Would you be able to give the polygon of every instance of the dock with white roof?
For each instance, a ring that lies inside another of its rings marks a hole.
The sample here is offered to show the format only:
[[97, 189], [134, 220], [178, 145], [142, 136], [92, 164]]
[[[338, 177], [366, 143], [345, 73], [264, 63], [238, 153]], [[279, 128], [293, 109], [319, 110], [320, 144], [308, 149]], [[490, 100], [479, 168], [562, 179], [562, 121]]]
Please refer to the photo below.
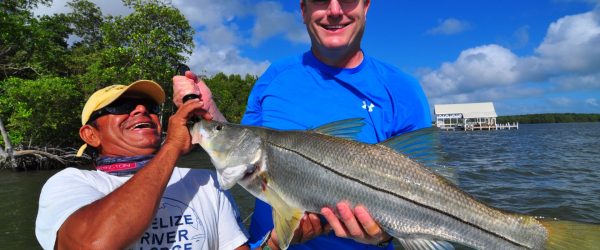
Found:
[[467, 131], [482, 130], [518, 129], [519, 126], [518, 122], [513, 123], [499, 124], [496, 123], [497, 115], [494, 106], [492, 102], [485, 102], [481, 103], [444, 104], [434, 105], [434, 110], [436, 118], [436, 126], [441, 129], [446, 130], [463, 130]]

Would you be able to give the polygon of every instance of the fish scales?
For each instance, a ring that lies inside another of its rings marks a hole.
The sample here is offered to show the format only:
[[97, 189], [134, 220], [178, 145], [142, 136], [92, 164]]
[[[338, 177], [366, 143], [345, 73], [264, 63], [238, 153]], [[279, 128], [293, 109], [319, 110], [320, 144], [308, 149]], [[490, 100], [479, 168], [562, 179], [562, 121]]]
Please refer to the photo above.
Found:
[[[279, 183], [272, 183], [290, 199], [294, 205], [317, 213], [322, 206], [334, 206], [337, 200], [347, 200], [353, 204], [362, 203], [373, 213], [375, 218], [389, 231], [394, 232], [400, 237], [410, 234], [440, 235], [440, 237], [484, 248], [518, 249], [523, 247], [536, 248], [532, 243], [525, 243], [532, 241], [528, 227], [539, 226], [540, 234], [545, 233], [539, 224], [527, 225], [520, 224], [519, 218], [492, 209], [478, 202], [442, 178], [414, 162], [390, 149], [379, 145], [370, 145], [314, 133], [270, 131], [266, 136], [270, 174]], [[544, 239], [542, 235], [538, 239], [538, 244], [543, 244]], [[394, 220], [400, 215], [404, 217], [402, 221]], [[366, 185], [372, 190], [365, 190]], [[373, 191], [378, 195], [374, 198]], [[489, 241], [485, 243], [487, 237]]]

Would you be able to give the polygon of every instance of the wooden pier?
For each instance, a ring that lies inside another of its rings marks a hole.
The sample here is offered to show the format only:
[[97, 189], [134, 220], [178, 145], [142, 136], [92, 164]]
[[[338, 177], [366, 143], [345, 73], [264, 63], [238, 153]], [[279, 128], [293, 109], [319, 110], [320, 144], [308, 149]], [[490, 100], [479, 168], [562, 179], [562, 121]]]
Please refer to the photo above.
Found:
[[435, 105], [434, 112], [436, 116], [435, 126], [436, 126], [442, 130], [449, 131], [462, 130], [466, 131], [485, 130], [519, 129], [519, 122], [502, 124], [497, 124], [496, 121], [497, 115], [493, 103], [489, 102], [485, 103], [474, 103], [452, 104], [445, 104]]
[[484, 130], [500, 130], [509, 129], [507, 130], [514, 129], [518, 129], [519, 125], [517, 121], [516, 123], [496, 124], [475, 123], [468, 123], [463, 126], [463, 130], [467, 131]]
[[480, 124], [476, 123], [460, 124], [439, 124], [437, 125], [439, 129], [446, 131], [452, 131], [461, 130], [465, 131], [486, 130], [504, 130], [519, 129], [519, 124], [520, 123], [516, 122], [515, 123], [497, 124]]

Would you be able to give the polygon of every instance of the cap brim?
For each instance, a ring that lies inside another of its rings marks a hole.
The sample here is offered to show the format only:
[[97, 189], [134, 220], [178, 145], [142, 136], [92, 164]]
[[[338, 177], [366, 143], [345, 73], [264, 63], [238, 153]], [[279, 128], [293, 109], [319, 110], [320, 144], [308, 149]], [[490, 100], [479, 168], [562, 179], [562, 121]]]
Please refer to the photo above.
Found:
[[165, 99], [166, 99], [164, 91], [160, 85], [152, 81], [146, 80], [138, 80], [127, 87], [119, 96], [125, 93], [139, 93], [147, 96], [151, 98], [155, 101], [160, 104], [164, 103]]
[[[160, 104], [164, 103], [165, 99], [165, 93], [161, 86], [152, 81], [146, 80], [139, 80], [126, 86], [122, 85], [113, 85], [103, 89], [106, 91], [102, 92], [98, 91], [92, 95], [84, 107], [82, 114], [82, 125], [86, 124], [89, 118], [89, 115], [94, 111], [101, 109], [110, 104], [123, 95], [123, 94], [128, 93], [143, 95], [148, 97]], [[121, 89], [115, 90], [107, 89], [116, 86]], [[92, 97], [93, 98], [101, 99], [96, 101], [91, 102]], [[108, 97], [100, 97], [103, 95], [108, 95]]]

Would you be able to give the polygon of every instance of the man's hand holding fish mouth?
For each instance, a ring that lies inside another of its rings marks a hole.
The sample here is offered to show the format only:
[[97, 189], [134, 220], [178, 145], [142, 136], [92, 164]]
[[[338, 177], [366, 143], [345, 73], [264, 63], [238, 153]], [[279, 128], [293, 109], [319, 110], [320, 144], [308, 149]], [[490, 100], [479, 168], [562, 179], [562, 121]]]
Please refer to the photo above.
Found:
[[[180, 107], [180, 111], [176, 112], [174, 115], [169, 118], [169, 123], [167, 135], [163, 147], [171, 147], [179, 150], [180, 155], [184, 155], [190, 152], [192, 148], [192, 144], [191, 137], [187, 129], [186, 124], [193, 112], [202, 108], [202, 103], [198, 100], [191, 100]], [[177, 146], [170, 146], [175, 145]]]
[[184, 76], [173, 76], [173, 101], [177, 107], [181, 106], [184, 100], [183, 99], [186, 95], [193, 94], [197, 95], [202, 103], [202, 108], [198, 110], [195, 114], [200, 117], [207, 120], [215, 120], [224, 122], [226, 119], [218, 109], [212, 97], [212, 93], [202, 79], [198, 78], [197, 75], [190, 71], [186, 71]]

